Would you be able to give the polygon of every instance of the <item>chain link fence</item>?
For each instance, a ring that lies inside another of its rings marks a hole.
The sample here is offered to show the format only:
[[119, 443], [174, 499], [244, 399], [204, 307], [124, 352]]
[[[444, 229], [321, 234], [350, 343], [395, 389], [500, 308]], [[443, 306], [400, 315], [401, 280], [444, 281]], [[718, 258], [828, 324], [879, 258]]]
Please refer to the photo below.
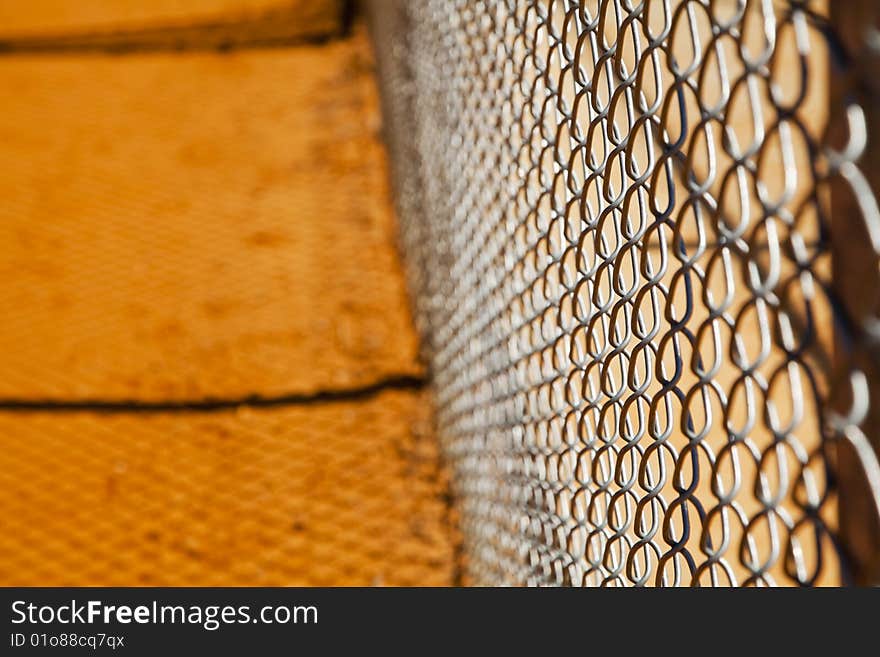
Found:
[[752, 0], [511, 0], [496, 2], [379, 0], [370, 5], [402, 240], [416, 312], [435, 386], [439, 437], [452, 469], [464, 536], [464, 565], [468, 583], [526, 585], [814, 585], [873, 582], [877, 579], [880, 473], [875, 456], [880, 418], [876, 344], [880, 333], [880, 213], [873, 190], [880, 181], [877, 96], [877, 3]]

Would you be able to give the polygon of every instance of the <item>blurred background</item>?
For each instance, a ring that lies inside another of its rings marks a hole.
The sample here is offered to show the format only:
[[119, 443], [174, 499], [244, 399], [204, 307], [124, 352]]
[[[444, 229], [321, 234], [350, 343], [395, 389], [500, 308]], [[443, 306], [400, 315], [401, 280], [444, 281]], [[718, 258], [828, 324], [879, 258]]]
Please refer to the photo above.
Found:
[[454, 522], [431, 428], [431, 412], [396, 247], [371, 50], [362, 18], [350, 1], [327, 0], [0, 0], [0, 163], [0, 296], [4, 309], [0, 338], [0, 585], [442, 585], [456, 583]]

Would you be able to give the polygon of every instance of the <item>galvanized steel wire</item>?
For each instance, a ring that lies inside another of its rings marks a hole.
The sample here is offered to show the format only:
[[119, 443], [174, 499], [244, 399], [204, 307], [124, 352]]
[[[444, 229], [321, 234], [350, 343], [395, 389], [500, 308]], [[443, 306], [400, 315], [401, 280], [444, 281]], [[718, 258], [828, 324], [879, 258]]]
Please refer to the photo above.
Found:
[[402, 241], [416, 312], [434, 380], [440, 440], [452, 467], [464, 534], [467, 581], [483, 584], [574, 585], [813, 585], [846, 582], [848, 570], [839, 532], [834, 446], [844, 437], [857, 447], [866, 479], [876, 483], [876, 460], [862, 430], [872, 384], [851, 355], [866, 338], [860, 318], [847, 317], [834, 292], [831, 257], [831, 211], [838, 182], [857, 200], [867, 232], [880, 225], [874, 193], [858, 166], [867, 147], [865, 116], [857, 102], [834, 93], [833, 68], [841, 46], [821, 2], [755, 0], [508, 0], [501, 2], [430, 0], [375, 2], [372, 13]]

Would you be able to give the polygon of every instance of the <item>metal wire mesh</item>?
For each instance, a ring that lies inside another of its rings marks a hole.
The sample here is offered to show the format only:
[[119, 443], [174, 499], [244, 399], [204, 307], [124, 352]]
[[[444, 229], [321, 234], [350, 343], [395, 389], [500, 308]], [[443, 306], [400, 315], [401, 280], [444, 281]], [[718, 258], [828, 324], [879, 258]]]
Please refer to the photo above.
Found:
[[856, 317], [839, 297], [831, 227], [834, 208], [855, 208], [861, 232], [847, 233], [844, 240], [867, 242], [880, 221], [870, 183], [861, 172], [869, 135], [855, 63], [822, 2], [754, 0], [568, 0], [484, 2], [430, 0], [418, 3], [376, 2], [371, 9], [385, 99], [385, 118], [409, 278], [437, 394], [439, 435], [453, 471], [464, 531], [467, 578], [478, 584], [649, 585], [813, 585], [846, 582], [851, 575], [838, 512], [838, 446], [845, 442], [857, 465], [868, 527], [876, 514], [877, 464], [864, 430], [869, 423], [871, 378], [859, 364], [875, 313], [870, 301]]

